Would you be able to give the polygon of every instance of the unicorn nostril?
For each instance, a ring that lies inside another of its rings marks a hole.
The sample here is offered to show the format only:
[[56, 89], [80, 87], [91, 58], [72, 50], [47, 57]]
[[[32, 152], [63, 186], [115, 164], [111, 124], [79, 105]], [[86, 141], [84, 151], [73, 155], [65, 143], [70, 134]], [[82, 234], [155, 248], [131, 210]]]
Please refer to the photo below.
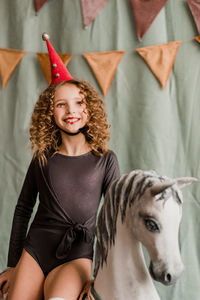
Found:
[[167, 279], [170, 283], [171, 281], [171, 275], [169, 274], [167, 274]]
[[171, 283], [172, 279], [172, 277], [170, 273], [166, 273], [164, 277], [165, 282], [169, 284]]

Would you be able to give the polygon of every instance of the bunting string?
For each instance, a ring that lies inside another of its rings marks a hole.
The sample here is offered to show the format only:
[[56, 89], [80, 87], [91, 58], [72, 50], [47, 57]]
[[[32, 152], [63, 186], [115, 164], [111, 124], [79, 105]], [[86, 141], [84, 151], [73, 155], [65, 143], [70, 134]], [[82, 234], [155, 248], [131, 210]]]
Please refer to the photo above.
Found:
[[[86, 60], [92, 71], [105, 97], [107, 96], [111, 84], [121, 60], [124, 54], [135, 51], [141, 56], [160, 83], [163, 89], [165, 89], [180, 45], [194, 40], [200, 44], [200, 36], [196, 36], [184, 41], [174, 41], [163, 44], [159, 44], [135, 49], [119, 50], [115, 50], [104, 52], [94, 52], [78, 54], [62, 53], [59, 54], [63, 62], [66, 66], [73, 57], [82, 55]], [[48, 84], [50, 83], [50, 65], [48, 53], [43, 53], [5, 48], [0, 48], [0, 73], [3, 90], [6, 86], [7, 82], [18, 65], [23, 58], [25, 54], [35, 54], [37, 58], [45, 78]]]
[[[133, 18], [135, 22], [136, 31], [138, 39], [141, 40], [148, 30], [160, 12], [165, 6], [168, 0], [151, 0], [145, 1], [133, 0], [129, 0], [132, 7]], [[82, 12], [83, 20], [83, 25], [85, 29], [94, 21], [109, 0], [79, 0]], [[199, 34], [200, 34], [200, 4], [199, 0], [187, 0], [188, 7], [191, 12]], [[39, 11], [44, 5], [48, 0], [34, 0], [35, 11], [37, 16]]]
[[[173, 41], [168, 43], [134, 49], [121, 50], [115, 50], [106, 52], [86, 53], [82, 54], [88, 63], [94, 74], [105, 97], [107, 96], [110, 86], [122, 57], [125, 52], [136, 51], [144, 60], [160, 83], [163, 89], [165, 89], [172, 68], [180, 45], [183, 41]], [[40, 65], [47, 83], [50, 83], [50, 65], [49, 58], [47, 53], [38, 53], [27, 51], [14, 49], [0, 48], [0, 74], [2, 82], [2, 88], [4, 89], [10, 77], [26, 53], [27, 54], [32, 53], [36, 54]], [[138, 39], [141, 41], [144, 36], [147, 32], [161, 10], [165, 7], [167, 0], [152, 0], [146, 1], [130, 0]], [[96, 18], [109, 0], [80, 0], [80, 3], [82, 11], [84, 28], [86, 29]], [[195, 39], [200, 44], [200, 0], [187, 0], [188, 7], [190, 10], [197, 28], [199, 35], [191, 39], [184, 42], [188, 42]], [[44, 6], [47, 0], [34, 0], [35, 12], [38, 13], [40, 9]], [[72, 54], [66, 53], [60, 53], [60, 56], [66, 66], [72, 58]], [[73, 58], [75, 56], [81, 54], [73, 54]]]

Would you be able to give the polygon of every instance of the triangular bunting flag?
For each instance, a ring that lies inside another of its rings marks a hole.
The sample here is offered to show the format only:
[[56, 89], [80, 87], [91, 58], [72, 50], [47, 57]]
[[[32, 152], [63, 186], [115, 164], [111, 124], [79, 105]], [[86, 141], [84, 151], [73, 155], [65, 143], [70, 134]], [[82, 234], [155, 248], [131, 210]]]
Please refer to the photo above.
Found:
[[0, 48], [0, 73], [2, 81], [2, 88], [4, 89], [10, 77], [21, 60], [26, 53], [25, 51], [12, 49]]
[[34, 0], [35, 8], [36, 15], [38, 12], [46, 2], [48, 0]]
[[188, 2], [188, 4], [192, 14], [197, 27], [198, 32], [200, 35], [200, 1], [198, 0], [187, 0]]
[[102, 9], [104, 6], [108, 1], [109, 0], [81, 0], [82, 11], [84, 23], [84, 27], [86, 28], [96, 17]]
[[166, 87], [169, 76], [174, 63], [177, 52], [179, 47], [181, 43], [181, 41], [176, 41], [174, 42], [170, 42], [166, 44], [162, 44], [154, 46], [147, 47], [141, 48], [136, 49], [136, 50], [146, 62], [150, 69], [160, 82], [163, 89], [167, 88]]
[[[36, 53], [39, 62], [44, 75], [48, 84], [52, 83], [51, 82], [51, 69], [50, 65], [49, 54], [47, 53]], [[70, 60], [72, 56], [71, 54], [58, 54], [66, 67], [67, 65]]]
[[116, 72], [116, 70], [124, 53], [124, 51], [111, 51], [107, 52], [89, 53], [84, 53], [83, 55], [87, 61], [91, 68], [103, 92], [104, 96], [107, 96], [108, 91], [110, 87], [112, 80]]
[[195, 39], [199, 44], [200, 42], [200, 36], [196, 36]]
[[163, 8], [167, 1], [168, 0], [155, 0], [147, 1], [135, 0], [131, 0], [134, 18], [136, 26], [137, 34], [139, 40], [141, 40], [144, 35], [147, 31], [162, 8]]

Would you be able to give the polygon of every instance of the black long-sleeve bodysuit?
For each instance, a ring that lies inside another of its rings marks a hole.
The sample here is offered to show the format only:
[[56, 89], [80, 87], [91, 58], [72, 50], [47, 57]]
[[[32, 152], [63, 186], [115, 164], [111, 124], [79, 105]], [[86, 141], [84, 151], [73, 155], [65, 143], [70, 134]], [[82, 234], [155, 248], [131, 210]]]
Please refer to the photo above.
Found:
[[[33, 159], [29, 167], [15, 210], [10, 240], [8, 259], [8, 266], [15, 267], [18, 262], [24, 247], [30, 253], [40, 266], [45, 276], [55, 267], [68, 261], [79, 258], [88, 258], [92, 259], [93, 251], [93, 239], [94, 235], [97, 210], [101, 196], [105, 194], [111, 182], [119, 177], [119, 168], [117, 159], [113, 151], [109, 151], [101, 157], [95, 155], [91, 152], [80, 156], [68, 156], [57, 153], [49, 157], [46, 167], [41, 167], [37, 159]], [[34, 219], [31, 225], [27, 236], [26, 237], [28, 224], [34, 206], [39, 192], [39, 205]]]

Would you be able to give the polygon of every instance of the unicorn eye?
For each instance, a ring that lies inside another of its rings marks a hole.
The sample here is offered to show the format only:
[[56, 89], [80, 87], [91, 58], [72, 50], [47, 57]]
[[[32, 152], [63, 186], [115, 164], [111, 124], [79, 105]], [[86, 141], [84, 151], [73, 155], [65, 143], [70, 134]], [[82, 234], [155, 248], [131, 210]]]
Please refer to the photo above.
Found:
[[152, 232], [160, 232], [159, 228], [156, 222], [151, 219], [144, 219], [144, 222], [147, 229]]

